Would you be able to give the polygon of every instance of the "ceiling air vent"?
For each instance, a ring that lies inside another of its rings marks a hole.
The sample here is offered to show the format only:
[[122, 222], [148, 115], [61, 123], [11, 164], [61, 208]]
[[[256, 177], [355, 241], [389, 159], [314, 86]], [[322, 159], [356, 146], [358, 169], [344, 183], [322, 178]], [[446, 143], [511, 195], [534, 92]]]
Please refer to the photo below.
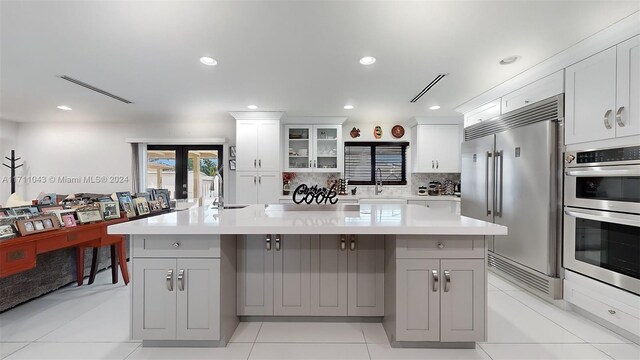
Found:
[[133, 102], [113, 94], [81, 81], [73, 78], [66, 75], [59, 75], [60, 78], [81, 86], [88, 89], [99, 93], [112, 98], [119, 101], [128, 104], [134, 103]]
[[441, 80], [448, 74], [439, 74], [421, 91], [409, 102], [415, 103], [416, 102], [427, 92]]

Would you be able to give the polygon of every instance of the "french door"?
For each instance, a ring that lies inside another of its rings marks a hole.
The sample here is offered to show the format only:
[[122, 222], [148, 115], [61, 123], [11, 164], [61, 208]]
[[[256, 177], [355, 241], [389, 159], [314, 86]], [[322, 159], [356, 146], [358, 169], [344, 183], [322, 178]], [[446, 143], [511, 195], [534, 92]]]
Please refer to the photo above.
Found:
[[219, 190], [214, 188], [213, 177], [218, 173], [224, 177], [222, 166], [223, 162], [223, 145], [147, 145], [147, 178], [146, 188], [161, 188], [169, 190], [173, 199], [188, 199], [209, 198], [214, 196], [214, 192]]

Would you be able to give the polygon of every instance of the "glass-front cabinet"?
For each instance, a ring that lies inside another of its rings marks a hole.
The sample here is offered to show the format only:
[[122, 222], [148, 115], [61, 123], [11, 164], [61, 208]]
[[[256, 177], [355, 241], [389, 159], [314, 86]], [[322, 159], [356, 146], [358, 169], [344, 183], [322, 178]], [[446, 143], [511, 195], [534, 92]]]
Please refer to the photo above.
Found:
[[285, 171], [290, 172], [341, 172], [343, 157], [342, 140], [342, 125], [289, 125], [285, 127], [286, 148]]

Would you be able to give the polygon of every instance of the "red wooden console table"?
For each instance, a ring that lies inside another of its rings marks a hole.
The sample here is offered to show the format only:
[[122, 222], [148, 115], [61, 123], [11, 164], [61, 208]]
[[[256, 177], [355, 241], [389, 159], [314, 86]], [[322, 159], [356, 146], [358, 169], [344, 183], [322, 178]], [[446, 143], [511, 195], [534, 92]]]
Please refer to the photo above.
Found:
[[[126, 216], [119, 219], [72, 227], [0, 241], [0, 277], [4, 277], [36, 267], [36, 256], [40, 254], [65, 248], [76, 247], [76, 258], [77, 284], [82, 286], [84, 274], [84, 248], [89, 247], [96, 248], [109, 245], [114, 246], [117, 251], [118, 260], [125, 284], [129, 283], [125, 247], [125, 238], [121, 235], [107, 235], [107, 226], [126, 221]], [[95, 275], [95, 266], [92, 262], [92, 278]], [[112, 269], [115, 273], [117, 280], [117, 269]], [[115, 260], [112, 256], [112, 266]], [[94, 250], [94, 257], [98, 254]], [[93, 262], [98, 261], [94, 258]]]

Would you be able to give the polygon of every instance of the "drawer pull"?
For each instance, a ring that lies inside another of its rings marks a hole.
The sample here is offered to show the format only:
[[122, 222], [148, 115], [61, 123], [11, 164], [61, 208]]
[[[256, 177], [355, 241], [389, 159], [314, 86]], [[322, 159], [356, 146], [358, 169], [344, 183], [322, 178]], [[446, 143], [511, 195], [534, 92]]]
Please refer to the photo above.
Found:
[[346, 237], [345, 235], [341, 235], [340, 238], [340, 249], [341, 251], [345, 251], [346, 249]]
[[266, 251], [271, 251], [272, 247], [272, 239], [270, 234], [268, 235], [266, 235]]
[[181, 245], [180, 244], [179, 242], [175, 242], [171, 245], [175, 248], [177, 248]]
[[443, 249], [444, 247], [445, 246], [441, 243], [438, 243], [437, 246], [439, 249]]
[[616, 311], [614, 310], [610, 310], [612, 309], [608, 310], [608, 312], [612, 315], [616, 314]]

